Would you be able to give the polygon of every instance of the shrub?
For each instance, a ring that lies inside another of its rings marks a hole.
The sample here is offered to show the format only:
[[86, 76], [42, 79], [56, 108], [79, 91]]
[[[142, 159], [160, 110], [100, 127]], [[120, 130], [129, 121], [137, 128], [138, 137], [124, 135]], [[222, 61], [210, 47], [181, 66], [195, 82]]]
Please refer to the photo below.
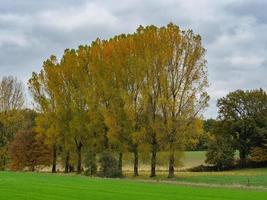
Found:
[[8, 160], [9, 156], [8, 158], [8, 151], [7, 147], [0, 147], [0, 170], [5, 170], [6, 168], [6, 167]]
[[100, 162], [100, 169], [99, 176], [104, 177], [111, 177], [109, 178], [121, 177], [122, 175], [120, 169], [119, 171], [118, 162], [116, 158], [114, 158], [114, 157], [110, 152], [106, 151], [101, 154], [99, 162]]
[[85, 174], [85, 175], [90, 176], [95, 175], [97, 171], [96, 158], [96, 156], [94, 152], [90, 151], [86, 152], [84, 160], [84, 166], [86, 167]]

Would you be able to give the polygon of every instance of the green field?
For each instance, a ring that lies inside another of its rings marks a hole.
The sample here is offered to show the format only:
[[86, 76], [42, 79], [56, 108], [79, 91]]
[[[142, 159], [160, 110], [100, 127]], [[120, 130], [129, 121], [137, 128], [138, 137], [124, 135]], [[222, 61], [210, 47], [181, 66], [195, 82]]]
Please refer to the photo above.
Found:
[[99, 179], [95, 178], [89, 178], [81, 176], [70, 176], [34, 173], [24, 173], [0, 172], [0, 200], [73, 200], [71, 199], [82, 200], [91, 199], [96, 200], [120, 200], [124, 199], [131, 200], [135, 200], [139, 199], [146, 200], [217, 200], [225, 199], [230, 200], [259, 200], [267, 198], [267, 192], [262, 190], [231, 189], [223, 188], [196, 187], [190, 186], [180, 186], [171, 184], [147, 183], [136, 182], [132, 180]]
[[[246, 186], [267, 188], [267, 168], [261, 168], [257, 169], [250, 169], [234, 170], [219, 172], [188, 172], [186, 171], [176, 172], [176, 178], [170, 180], [177, 183], [182, 183], [200, 185], [208, 184], [214, 186]], [[205, 163], [205, 151], [187, 151], [182, 154], [181, 160], [182, 164], [182, 169], [187, 168], [194, 167]], [[155, 179], [159, 181], [171, 181], [165, 177], [167, 177], [167, 171], [158, 171], [158, 175]], [[146, 170], [142, 170], [140, 173], [140, 177], [134, 179], [143, 179], [147, 180], [149, 176], [149, 165]], [[126, 176], [132, 179], [132, 172], [128, 172]], [[235, 156], [238, 157], [238, 151]]]
[[267, 170], [266, 168], [264, 169], [252, 169], [234, 170], [222, 172], [191, 172], [177, 173], [177, 176], [175, 180], [179, 181], [180, 182], [201, 183], [211, 184], [224, 185], [237, 185], [248, 186], [246, 185], [253, 186], [260, 186], [266, 188], [267, 188]]
[[[109, 179], [91, 178], [83, 176], [42, 173], [30, 173], [0, 172], [0, 200], [61, 200], [82, 199], [105, 200], [139, 199], [146, 200], [167, 200], [171, 199], [184, 200], [239, 200], [259, 200], [267, 198], [267, 169], [251, 169], [235, 170], [220, 172], [190, 172], [184, 171], [176, 172], [176, 177], [172, 179], [166, 179], [167, 171], [159, 171], [157, 177], [153, 179], [149, 179], [149, 172], [143, 168], [140, 172], [140, 176], [136, 178], [132, 177], [132, 171], [126, 173], [127, 177], [124, 179]], [[185, 167], [192, 167], [204, 163], [205, 156], [205, 152], [185, 152], [181, 159]]]
[[[158, 172], [158, 176], [154, 179], [155, 181], [170, 182], [174, 184], [179, 184], [202, 185], [206, 185], [214, 187], [242, 187], [267, 189], [267, 169], [261, 168], [263, 169], [249, 169], [235, 170], [220, 172], [182, 172], [176, 172], [176, 177], [172, 179], [167, 179], [167, 172]], [[139, 177], [134, 178], [131, 174], [127, 174], [128, 179], [145, 180], [151, 180], [148, 172], [141, 172]]]

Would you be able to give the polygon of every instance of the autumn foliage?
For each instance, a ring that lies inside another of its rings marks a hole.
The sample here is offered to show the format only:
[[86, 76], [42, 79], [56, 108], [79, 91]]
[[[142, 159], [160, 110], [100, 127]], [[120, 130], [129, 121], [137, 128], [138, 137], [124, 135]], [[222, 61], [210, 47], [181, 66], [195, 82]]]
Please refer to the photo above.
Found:
[[132, 152], [134, 162], [134, 175], [138, 176], [139, 152], [142, 145], [148, 145], [151, 156], [151, 176], [156, 176], [157, 153], [163, 150], [168, 152], [169, 168], [169, 177], [174, 176], [175, 156], [175, 151], [182, 151], [188, 142], [193, 137], [195, 120], [199, 118], [209, 99], [206, 90], [208, 85], [205, 55], [205, 50], [202, 46], [201, 37], [191, 30], [185, 31], [171, 23], [163, 27], [149, 26], [145, 27], [141, 26], [132, 34], [121, 34], [107, 40], [96, 39], [89, 45], [81, 46], [77, 49], [66, 49], [60, 61], [53, 55], [44, 62], [42, 70], [38, 73], [34, 73], [29, 81], [29, 88], [40, 113], [36, 126], [37, 132], [45, 136], [46, 142], [54, 149], [53, 164], [57, 159], [56, 149], [60, 149], [66, 156], [65, 166], [69, 161], [69, 155], [74, 152], [75, 154], [77, 172], [81, 173], [83, 156], [87, 150], [97, 153], [112, 152], [118, 155], [119, 159], [118, 165], [121, 166], [121, 162], [124, 152]]
[[41, 165], [45, 166], [46, 165], [50, 165], [51, 161], [51, 157], [50, 150], [47, 145], [44, 144], [44, 138], [40, 137], [37, 137], [37, 133], [31, 130], [27, 131], [18, 132], [15, 138], [13, 141], [10, 146], [10, 150], [12, 161], [10, 165], [11, 169], [14, 170], [22, 170], [26, 168], [27, 168], [32, 171], [34, 171], [36, 167]]
[[[98, 38], [89, 45], [82, 45], [75, 49], [66, 49], [60, 59], [53, 55], [43, 62], [42, 69], [38, 72], [33, 72], [28, 84], [30, 92], [33, 98], [36, 113], [28, 113], [29, 120], [23, 126], [13, 122], [14, 118], [10, 114], [20, 108], [23, 103], [22, 93], [17, 91], [18, 104], [10, 106], [7, 102], [12, 101], [13, 94], [5, 100], [0, 102], [5, 124], [0, 124], [0, 131], [4, 133], [0, 139], [0, 167], [5, 168], [10, 152], [11, 160], [10, 166], [14, 170], [21, 170], [25, 169], [34, 170], [37, 166], [52, 165], [52, 173], [57, 171], [59, 161], [66, 174], [74, 170], [78, 173], [84, 172], [89, 175], [94, 175], [98, 169], [100, 176], [114, 177], [122, 175], [123, 158], [126, 152], [132, 154], [133, 166], [133, 175], [138, 177], [140, 160], [143, 153], [150, 162], [150, 176], [155, 177], [159, 162], [158, 153], [165, 152], [165, 163], [168, 163], [168, 177], [173, 177], [178, 162], [177, 155], [186, 149], [203, 149], [208, 148], [207, 157], [207, 163], [216, 166], [220, 169], [224, 169], [233, 164], [236, 149], [240, 154], [240, 160], [245, 164], [249, 158], [261, 162], [266, 160], [266, 125], [267, 95], [263, 90], [245, 91], [240, 90], [233, 92], [218, 100], [219, 114], [218, 120], [206, 121], [204, 132], [202, 116], [203, 111], [208, 105], [209, 97], [207, 90], [209, 83], [205, 55], [206, 51], [202, 44], [201, 36], [190, 30], [183, 30], [171, 23], [162, 27], [152, 25], [144, 27], [140, 25], [134, 33], [117, 35], [106, 40]], [[20, 84], [13, 77], [5, 78], [0, 88], [4, 94], [14, 88], [20, 89]], [[223, 127], [215, 131], [217, 122]], [[14, 124], [10, 130], [6, 124]], [[10, 82], [15, 86], [8, 87]]]

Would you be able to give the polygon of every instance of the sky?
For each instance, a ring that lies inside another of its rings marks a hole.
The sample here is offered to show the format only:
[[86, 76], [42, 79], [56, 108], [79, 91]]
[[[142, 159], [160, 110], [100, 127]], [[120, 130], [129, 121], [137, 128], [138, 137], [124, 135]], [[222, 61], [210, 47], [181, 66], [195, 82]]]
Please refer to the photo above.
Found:
[[[37, 72], [41, 70], [43, 61], [53, 54], [60, 58], [65, 48], [76, 48], [80, 45], [88, 44], [97, 37], [105, 39], [121, 33], [132, 33], [140, 25], [152, 25], [163, 26], [172, 22], [184, 29], [191, 29], [202, 36], [203, 46], [208, 50], [206, 55], [210, 86], [208, 91], [211, 98], [209, 107], [204, 113], [204, 118], [217, 117], [216, 100], [237, 89], [246, 89], [261, 88], [267, 90], [267, 0], [138, 0], [45, 0], [41, 1], [33, 0], [0, 0], [0, 77], [8, 75], [16, 76], [26, 85], [33, 71]], [[29, 97], [26, 105], [32, 104]]]

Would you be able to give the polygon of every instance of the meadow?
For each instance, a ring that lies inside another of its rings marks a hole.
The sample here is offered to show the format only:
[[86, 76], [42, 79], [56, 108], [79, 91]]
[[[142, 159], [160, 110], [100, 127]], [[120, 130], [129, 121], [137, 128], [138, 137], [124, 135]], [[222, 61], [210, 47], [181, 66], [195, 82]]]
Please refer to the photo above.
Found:
[[[167, 172], [159, 172], [157, 177], [152, 180], [159, 182], [164, 182], [183, 185], [207, 186], [212, 187], [238, 187], [236, 188], [242, 187], [258, 189], [267, 189], [267, 168], [256, 168], [254, 169], [250, 169], [232, 170], [220, 172], [190, 172], [186, 171], [176, 172], [175, 178], [169, 179], [166, 178]], [[139, 177], [135, 178], [130, 175], [132, 174], [127, 174], [128, 179], [133, 179], [150, 180], [148, 172], [142, 171]]]
[[233, 200], [254, 200], [265, 199], [267, 195], [267, 191], [263, 190], [257, 190], [221, 188], [186, 186], [162, 183], [148, 183], [122, 179], [109, 179], [91, 178], [83, 176], [69, 175], [55, 175], [43, 173], [0, 172], [0, 200], [8, 200], [6, 199], [14, 200], [75, 200], [73, 199], [80, 200], [90, 199], [99, 200], [103, 199], [112, 200], [124, 200], [122, 199], [133, 200], [139, 199], [146, 200], [193, 200], [218, 200], [222, 199]]
[[[265, 199], [267, 196], [267, 169], [249, 169], [235, 170], [220, 172], [199, 172], [177, 171], [175, 179], [166, 179], [167, 171], [159, 171], [157, 177], [153, 179], [149, 179], [149, 174], [145, 167], [140, 172], [140, 177], [134, 178], [130, 172], [126, 172], [126, 177], [122, 179], [103, 179], [73, 174], [65, 175], [60, 173], [56, 174], [44, 173], [14, 172], [0, 172], [0, 199], [21, 200], [54, 200], [91, 199], [98, 200], [102, 199], [115, 200], [127, 199], [132, 200], [140, 199], [145, 200], [167, 200], [171, 199], [178, 200], [187, 200], [191, 199], [198, 200], [218, 200], [222, 199], [233, 200], [252, 200]], [[183, 166], [194, 166], [204, 162], [205, 156], [205, 152], [185, 152], [181, 158], [183, 162]]]
[[[180, 166], [178, 166], [175, 178], [171, 179], [167, 179], [167, 166], [161, 166], [158, 172], [158, 176], [153, 180], [157, 181], [170, 182], [174, 183], [196, 185], [205, 185], [219, 187], [241, 187], [239, 186], [252, 187], [267, 188], [267, 168], [244, 169], [223, 171], [217, 172], [195, 172], [187, 171], [189, 168], [198, 166], [205, 163], [205, 151], [185, 151], [180, 158]], [[128, 178], [133, 179], [151, 180], [149, 177], [149, 165], [143, 165], [140, 169], [140, 176], [136, 178], [132, 177], [132, 173], [127, 171], [126, 175]], [[238, 151], [235, 156], [238, 157]], [[165, 157], [162, 154], [161, 157]]]

